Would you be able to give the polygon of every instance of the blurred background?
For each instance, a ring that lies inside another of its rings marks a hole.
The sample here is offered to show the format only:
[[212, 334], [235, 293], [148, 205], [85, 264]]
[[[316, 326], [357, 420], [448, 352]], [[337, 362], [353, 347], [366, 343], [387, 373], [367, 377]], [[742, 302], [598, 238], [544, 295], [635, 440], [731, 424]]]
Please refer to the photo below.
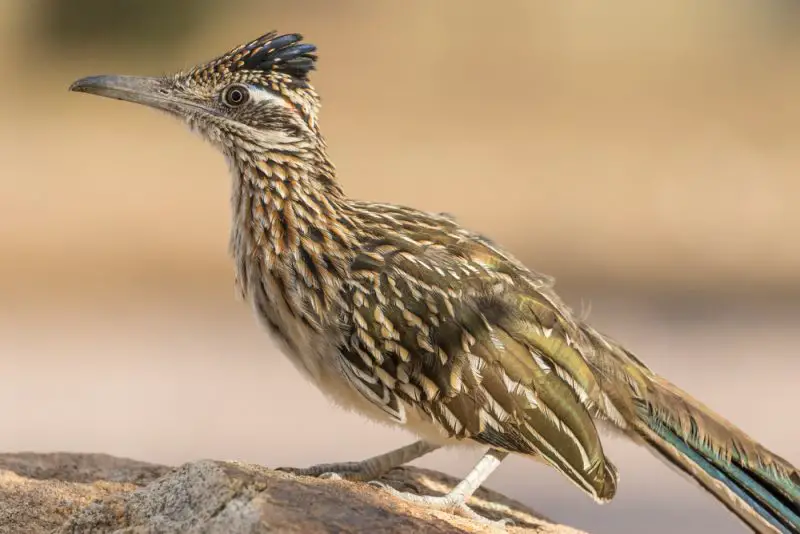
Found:
[[[563, 296], [578, 310], [590, 309], [592, 323], [623, 341], [656, 370], [690, 391], [796, 464], [800, 463], [800, 359], [800, 209], [800, 105], [800, 4], [792, 0], [675, 0], [657, 3], [632, 0], [538, 2], [534, 0], [281, 1], [253, 0], [5, 0], [0, 3], [0, 370], [0, 450], [100, 452], [171, 464], [212, 456], [277, 466], [360, 459], [414, 439], [334, 409], [290, 367], [233, 292], [233, 271], [227, 255], [229, 177], [222, 157], [173, 119], [132, 105], [67, 93], [71, 80], [98, 73], [158, 74], [192, 66], [271, 29], [302, 33], [321, 48], [316, 85], [324, 99], [322, 122], [345, 189], [354, 196], [450, 212], [468, 226], [493, 237], [532, 267], [556, 276]], [[609, 438], [607, 448], [621, 470], [620, 492], [611, 505], [597, 506], [553, 471], [523, 459], [509, 459], [488, 485], [533, 506], [547, 516], [596, 533], [745, 532], [731, 515], [642, 449]], [[477, 454], [441, 450], [418, 463], [454, 474], [466, 474]]]

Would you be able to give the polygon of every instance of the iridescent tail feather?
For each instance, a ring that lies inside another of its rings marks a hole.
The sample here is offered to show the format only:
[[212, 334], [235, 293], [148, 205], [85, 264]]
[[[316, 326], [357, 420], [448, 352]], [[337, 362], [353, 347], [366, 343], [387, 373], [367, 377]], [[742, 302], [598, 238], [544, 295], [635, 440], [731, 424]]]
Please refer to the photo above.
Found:
[[800, 473], [790, 463], [766, 449], [730, 423], [667, 381], [656, 376], [651, 378], [646, 399], [635, 402], [640, 422], [636, 427], [637, 432], [652, 449], [701, 485], [756, 532], [776, 532], [790, 534], [800, 534]]

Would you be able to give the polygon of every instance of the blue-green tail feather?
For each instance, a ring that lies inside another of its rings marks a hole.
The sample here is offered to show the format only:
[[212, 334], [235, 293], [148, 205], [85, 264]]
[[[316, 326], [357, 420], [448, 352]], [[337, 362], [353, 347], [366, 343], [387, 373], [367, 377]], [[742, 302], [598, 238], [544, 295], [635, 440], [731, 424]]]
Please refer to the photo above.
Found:
[[[670, 382], [649, 369], [634, 355], [615, 342], [586, 327], [587, 336], [597, 340], [597, 345], [608, 351], [602, 369], [612, 377], [604, 382], [609, 394], [619, 400], [619, 406], [626, 408], [626, 400], [633, 401], [630, 410], [615, 415], [626, 424], [621, 426], [628, 433], [642, 440], [658, 455], [694, 480], [757, 533], [800, 534], [800, 471], [788, 461], [768, 450], [734, 425]], [[625, 384], [627, 388], [619, 389], [619, 384]]]
[[[647, 443], [664, 458], [697, 481], [757, 532], [779, 532], [783, 534], [800, 534], [800, 475], [788, 462], [774, 455], [688, 396], [678, 403], [691, 424], [682, 426], [679, 420], [669, 415], [676, 407], [673, 403], [668, 411], [645, 402], [639, 405], [641, 421], [647, 426], [640, 433]], [[699, 431], [699, 424], [712, 427], [713, 433]], [[723, 438], [727, 431], [728, 439]]]
[[[682, 459], [688, 460], [710, 477], [721, 484], [740, 499], [743, 503], [780, 533], [791, 534], [800, 534], [800, 486], [791, 480], [773, 473], [765, 476], [764, 469], [756, 469], [743, 465], [734, 457], [727, 459], [716, 454], [708, 447], [694, 440], [692, 444], [669, 427], [651, 416], [648, 425], [658, 436], [680, 453], [679, 457], [674, 460], [672, 455], [663, 450], [663, 443], [650, 443], [675, 465], [685, 471]], [[741, 507], [729, 502], [723, 502], [735, 513], [741, 516]], [[708, 481], [698, 480], [704, 487]]]

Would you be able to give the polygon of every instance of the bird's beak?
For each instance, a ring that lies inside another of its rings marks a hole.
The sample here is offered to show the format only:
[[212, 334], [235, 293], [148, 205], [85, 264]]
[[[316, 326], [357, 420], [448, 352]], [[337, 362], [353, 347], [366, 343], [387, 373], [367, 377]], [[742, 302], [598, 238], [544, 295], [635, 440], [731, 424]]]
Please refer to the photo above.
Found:
[[109, 75], [87, 77], [77, 80], [69, 87], [69, 91], [81, 92], [135, 103], [166, 111], [179, 112], [186, 108], [187, 103], [173, 96], [164, 79], [160, 78]]

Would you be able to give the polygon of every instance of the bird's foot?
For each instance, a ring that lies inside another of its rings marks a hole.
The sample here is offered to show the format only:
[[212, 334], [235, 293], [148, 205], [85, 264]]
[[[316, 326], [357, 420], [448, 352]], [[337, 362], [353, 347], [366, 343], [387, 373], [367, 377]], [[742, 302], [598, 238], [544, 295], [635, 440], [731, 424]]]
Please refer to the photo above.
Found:
[[384, 490], [393, 496], [404, 501], [435, 510], [443, 511], [464, 517], [487, 526], [503, 529], [514, 524], [511, 519], [493, 520], [485, 517], [475, 512], [466, 504], [466, 500], [464, 496], [458, 493], [453, 492], [442, 496], [434, 496], [422, 495], [406, 492], [402, 492], [386, 484], [377, 481], [373, 481], [368, 483], [374, 487]]
[[320, 464], [304, 468], [280, 467], [275, 470], [289, 473], [300, 476], [306, 476], [331, 480], [345, 480], [366, 482], [374, 479], [376, 475], [364, 462], [343, 462], [339, 463]]

